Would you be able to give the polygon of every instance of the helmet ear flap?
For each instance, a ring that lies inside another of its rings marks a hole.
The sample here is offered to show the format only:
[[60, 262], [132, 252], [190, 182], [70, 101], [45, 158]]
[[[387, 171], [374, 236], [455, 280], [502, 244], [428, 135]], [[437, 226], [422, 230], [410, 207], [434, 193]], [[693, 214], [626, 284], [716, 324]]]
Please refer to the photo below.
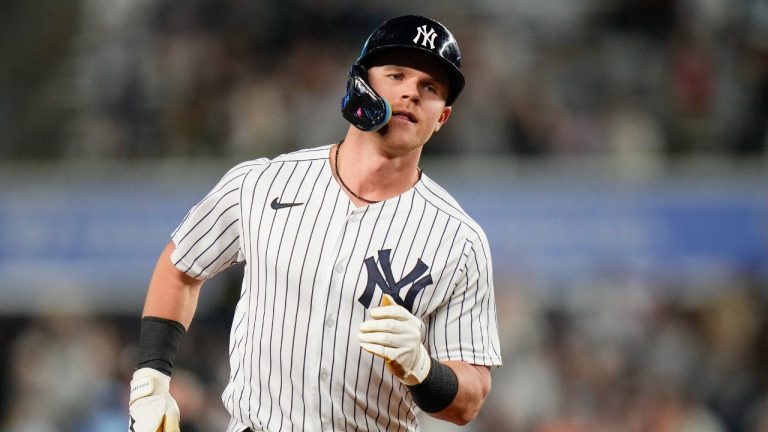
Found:
[[344, 118], [357, 128], [363, 131], [374, 131], [382, 127], [388, 123], [391, 118], [391, 107], [389, 103], [372, 89], [367, 81], [367, 69], [363, 66], [359, 64], [354, 64], [349, 72], [345, 95], [341, 101], [341, 111]]

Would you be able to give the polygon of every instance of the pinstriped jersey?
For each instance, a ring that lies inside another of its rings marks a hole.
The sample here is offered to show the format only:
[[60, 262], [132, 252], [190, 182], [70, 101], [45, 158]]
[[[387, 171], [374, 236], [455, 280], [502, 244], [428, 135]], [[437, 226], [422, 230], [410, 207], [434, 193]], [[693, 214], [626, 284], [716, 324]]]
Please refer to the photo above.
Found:
[[385, 292], [427, 324], [423, 341], [431, 356], [440, 360], [461, 360], [478, 365], [501, 366], [490, 252], [484, 232], [443, 189], [424, 174], [414, 187], [394, 198], [357, 208], [334, 180], [328, 158], [330, 145], [283, 155], [273, 159], [258, 159], [240, 164], [228, 172], [206, 197], [191, 209], [171, 237], [176, 246], [171, 258], [175, 266], [193, 278], [206, 279], [237, 262], [245, 262], [243, 283], [233, 320], [229, 345], [230, 379], [221, 399], [232, 416], [229, 432], [238, 432], [247, 427], [267, 431], [319, 431], [418, 430], [417, 409], [407, 389], [388, 371], [383, 360], [361, 349], [357, 335], [359, 323], [369, 318], [368, 308], [377, 306]]

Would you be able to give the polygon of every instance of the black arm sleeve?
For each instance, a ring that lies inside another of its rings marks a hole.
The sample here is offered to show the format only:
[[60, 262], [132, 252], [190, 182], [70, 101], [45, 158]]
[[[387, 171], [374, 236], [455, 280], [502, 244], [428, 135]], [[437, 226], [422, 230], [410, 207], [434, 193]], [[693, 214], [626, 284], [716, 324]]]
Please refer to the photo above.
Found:
[[137, 369], [147, 367], [155, 369], [169, 376], [171, 375], [171, 371], [175, 360], [181, 338], [185, 333], [185, 329], [181, 323], [171, 320], [155, 317], [144, 317], [141, 322], [141, 328], [139, 342], [139, 348]]
[[435, 413], [440, 411], [449, 406], [456, 396], [459, 388], [458, 379], [454, 371], [449, 367], [432, 358], [430, 371], [424, 381], [414, 386], [409, 386], [414, 402], [424, 411], [428, 413]]

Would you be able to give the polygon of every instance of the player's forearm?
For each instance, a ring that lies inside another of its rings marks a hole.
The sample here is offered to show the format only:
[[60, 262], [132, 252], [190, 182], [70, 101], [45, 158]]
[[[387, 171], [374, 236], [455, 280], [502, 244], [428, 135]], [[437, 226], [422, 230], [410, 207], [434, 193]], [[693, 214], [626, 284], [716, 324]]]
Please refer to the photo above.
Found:
[[462, 361], [447, 361], [443, 363], [453, 370], [458, 380], [458, 392], [452, 402], [444, 409], [438, 412], [429, 414], [433, 417], [461, 425], [467, 424], [477, 416], [491, 388], [491, 381], [489, 367], [473, 365]]
[[192, 320], [197, 304], [202, 281], [190, 277], [179, 270], [172, 264], [170, 256], [176, 246], [170, 241], [158, 260], [150, 282], [142, 316], [152, 316], [180, 322], [187, 329]]

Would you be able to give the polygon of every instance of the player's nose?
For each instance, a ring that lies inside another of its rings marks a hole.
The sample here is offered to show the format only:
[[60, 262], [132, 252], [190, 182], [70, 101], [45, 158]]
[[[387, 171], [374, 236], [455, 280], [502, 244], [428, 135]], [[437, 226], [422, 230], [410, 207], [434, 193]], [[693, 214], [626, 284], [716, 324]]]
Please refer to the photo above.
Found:
[[418, 101], [420, 96], [418, 86], [418, 80], [414, 79], [409, 79], [403, 81], [401, 88], [401, 98], [414, 101]]

